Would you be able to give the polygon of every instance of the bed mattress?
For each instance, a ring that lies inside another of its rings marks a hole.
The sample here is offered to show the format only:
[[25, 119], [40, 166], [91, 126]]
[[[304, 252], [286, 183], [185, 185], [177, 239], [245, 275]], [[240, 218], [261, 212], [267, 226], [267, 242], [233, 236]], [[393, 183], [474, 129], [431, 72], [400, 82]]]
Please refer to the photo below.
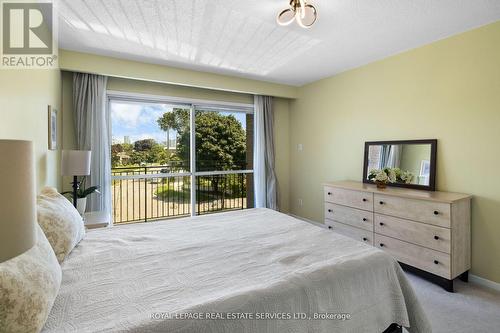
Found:
[[88, 232], [86, 236], [62, 264], [63, 280], [61, 288], [43, 332], [326, 332], [383, 332], [392, 322], [408, 327], [410, 332], [431, 332], [429, 323], [408, 281], [396, 261], [382, 251], [295, 218], [267, 209], [251, 209], [241, 211], [164, 221], [121, 226]]

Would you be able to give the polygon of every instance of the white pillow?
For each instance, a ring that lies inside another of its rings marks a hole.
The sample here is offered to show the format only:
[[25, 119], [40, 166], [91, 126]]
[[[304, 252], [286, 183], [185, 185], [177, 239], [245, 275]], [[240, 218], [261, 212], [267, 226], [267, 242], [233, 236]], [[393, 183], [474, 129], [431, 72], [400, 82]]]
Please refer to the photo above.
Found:
[[83, 219], [68, 199], [58, 193], [56, 189], [46, 187], [41, 192], [37, 199], [37, 213], [38, 221], [52, 247], [59, 262], [62, 263], [65, 258], [81, 240], [85, 234], [85, 229]]
[[20, 255], [0, 264], [0, 332], [23, 333], [39, 332], [44, 326], [60, 287], [62, 275], [61, 268], [52, 248], [40, 227], [37, 225], [37, 242], [31, 249]]

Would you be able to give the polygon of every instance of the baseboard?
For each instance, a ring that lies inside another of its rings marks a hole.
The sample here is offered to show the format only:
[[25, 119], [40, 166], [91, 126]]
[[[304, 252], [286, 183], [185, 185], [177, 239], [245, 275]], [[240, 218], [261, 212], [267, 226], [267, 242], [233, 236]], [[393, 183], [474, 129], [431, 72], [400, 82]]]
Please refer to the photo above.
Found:
[[469, 274], [469, 282], [470, 282], [486, 287], [499, 291], [500, 291], [500, 283], [495, 282], [478, 276]]
[[324, 223], [320, 223], [309, 219], [298, 216], [294, 214], [289, 213], [288, 215], [298, 219], [323, 228], [327, 228], [327, 227]]

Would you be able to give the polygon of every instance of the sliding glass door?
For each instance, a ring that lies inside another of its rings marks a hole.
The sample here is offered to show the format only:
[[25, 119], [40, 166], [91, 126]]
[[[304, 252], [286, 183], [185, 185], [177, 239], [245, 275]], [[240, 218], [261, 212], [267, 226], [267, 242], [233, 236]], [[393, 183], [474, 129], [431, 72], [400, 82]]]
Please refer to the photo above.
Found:
[[[109, 101], [112, 130], [112, 144], [111, 149], [112, 163], [112, 194], [113, 216], [114, 223], [121, 223], [143, 221], [154, 219], [189, 215], [191, 211], [191, 177], [189, 156], [190, 152], [190, 125], [189, 121], [190, 105], [175, 105], [137, 100], [116, 98]], [[170, 125], [169, 121], [187, 114], [187, 122], [180, 124], [176, 127]], [[179, 133], [187, 137], [187, 141], [178, 142]]]
[[110, 95], [108, 105], [110, 109], [112, 141], [112, 198], [114, 223], [126, 223], [200, 214], [253, 207], [253, 107], [237, 105], [212, 105], [200, 103], [176, 103], [139, 96]]
[[253, 112], [236, 110], [217, 108], [195, 108], [195, 145], [196, 170], [195, 174], [196, 208], [196, 214], [203, 214], [225, 210], [243, 209], [253, 207]]

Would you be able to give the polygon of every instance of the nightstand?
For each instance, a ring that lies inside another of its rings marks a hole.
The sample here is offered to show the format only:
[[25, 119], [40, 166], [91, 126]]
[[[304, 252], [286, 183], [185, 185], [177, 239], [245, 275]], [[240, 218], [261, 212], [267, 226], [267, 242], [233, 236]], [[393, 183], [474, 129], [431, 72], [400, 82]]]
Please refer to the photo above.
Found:
[[104, 228], [109, 226], [111, 218], [110, 219], [110, 214], [105, 212], [88, 212], [83, 215], [85, 228], [88, 229]]

